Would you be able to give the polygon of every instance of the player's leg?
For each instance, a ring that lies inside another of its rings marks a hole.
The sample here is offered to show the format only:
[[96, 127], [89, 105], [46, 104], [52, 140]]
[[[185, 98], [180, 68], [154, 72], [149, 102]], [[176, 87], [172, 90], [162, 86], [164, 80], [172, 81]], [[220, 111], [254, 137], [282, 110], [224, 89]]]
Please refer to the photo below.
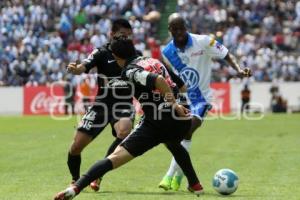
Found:
[[[114, 137], [115, 135], [115, 139], [112, 143], [108, 149], [105, 157], [106, 157], [112, 153], [116, 148], [130, 132], [132, 128], [134, 119], [134, 112], [133, 114], [128, 112], [120, 112], [119, 111], [118, 116], [112, 116], [111, 124], [112, 128], [112, 133]], [[100, 188], [100, 184], [102, 180], [102, 177], [99, 177], [99, 178], [93, 181], [90, 185], [90, 186], [94, 191], [98, 191]]]
[[120, 146], [118, 146], [112, 154], [102, 160], [98, 161], [82, 176], [77, 180], [74, 184], [63, 191], [58, 193], [54, 198], [54, 200], [68, 200], [72, 199], [77, 195], [87, 186], [94, 180], [98, 177], [102, 177], [103, 176], [108, 172], [128, 162], [134, 158], [124, 147]]
[[112, 128], [112, 134], [116, 137], [115, 141], [111, 144], [107, 152], [106, 157], [111, 154], [114, 150], [122, 141], [131, 131], [132, 130], [133, 122], [132, 118], [128, 117], [123, 117], [118, 120], [111, 122]]
[[[159, 185], [159, 187], [165, 189], [165, 190], [172, 189], [176, 191], [179, 189], [181, 181], [183, 177], [183, 176], [176, 173], [180, 170], [180, 168], [176, 161], [174, 157], [173, 157], [171, 161], [170, 166], [166, 174], [161, 181]], [[192, 133], [202, 124], [200, 123], [199, 125], [198, 118], [194, 117], [192, 119], [192, 123], [191, 128], [184, 139], [181, 141], [181, 145], [188, 151], [189, 151], [191, 144], [191, 139]]]
[[78, 127], [77, 132], [76, 132], [68, 153], [68, 159], [67, 163], [69, 168], [69, 170], [72, 176], [72, 182], [76, 181], [79, 177], [80, 175], [81, 153], [86, 146], [104, 129], [107, 123], [103, 117], [103, 113], [101, 109], [99, 107], [93, 106], [87, 112], [83, 117]]
[[95, 163], [88, 171], [85, 175], [81, 176], [79, 180], [75, 182], [74, 185], [69, 187], [65, 190], [57, 194], [54, 198], [54, 200], [68, 200], [73, 198], [84, 188], [88, 185], [94, 180], [98, 177], [102, 177], [108, 172], [126, 163], [136, 157], [142, 154], [160, 143], [156, 139], [155, 141], [155, 136], [151, 135], [147, 130], [150, 128], [139, 126], [136, 130], [131, 133], [115, 150], [112, 154], [102, 160]]
[[91, 142], [93, 138], [85, 133], [82, 132], [77, 130], [72, 143], [69, 150], [67, 164], [72, 177], [72, 182], [74, 182], [79, 179], [80, 175], [81, 155], [81, 153], [86, 146]]
[[166, 143], [166, 146], [170, 152], [171, 152], [174, 157], [176, 161], [182, 169], [187, 178], [188, 182], [188, 189], [192, 192], [199, 194], [203, 192], [203, 188], [199, 181], [199, 180], [193, 167], [192, 164], [189, 154], [183, 146], [178, 142], [174, 142], [170, 143]]
[[[191, 110], [193, 115], [192, 120], [191, 128], [190, 129], [183, 140], [181, 141], [181, 145], [188, 151], [189, 151], [191, 144], [191, 139], [193, 134], [197, 128], [199, 128], [202, 124], [202, 120], [205, 116], [207, 112], [211, 109], [211, 105], [209, 104], [199, 104], [195, 106], [191, 106]], [[160, 188], [167, 189], [171, 189], [177, 191], [180, 187], [181, 182], [183, 177], [183, 173], [173, 156], [169, 169], [161, 181], [159, 185]]]

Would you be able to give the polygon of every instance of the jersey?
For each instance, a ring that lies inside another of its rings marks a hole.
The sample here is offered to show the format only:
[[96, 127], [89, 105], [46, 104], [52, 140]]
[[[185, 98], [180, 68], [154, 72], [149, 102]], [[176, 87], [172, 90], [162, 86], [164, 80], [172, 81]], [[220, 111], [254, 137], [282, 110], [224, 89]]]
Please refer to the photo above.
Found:
[[191, 105], [196, 105], [200, 103], [205, 104], [209, 104], [212, 100], [212, 96], [210, 88], [210, 84], [212, 67], [212, 58], [218, 58], [222, 59], [228, 54], [228, 49], [213, 38], [207, 35], [199, 35], [188, 33], [188, 40], [187, 44], [183, 50], [176, 47], [173, 40], [169, 42], [163, 50], [163, 57], [166, 62], [173, 67], [183, 80], [186, 84], [188, 89], [188, 97], [190, 101]]
[[176, 85], [172, 80], [165, 66], [161, 62], [156, 59], [145, 57], [137, 57], [129, 62], [122, 72], [122, 78], [127, 81], [133, 83], [134, 88], [133, 93], [135, 97], [141, 104], [145, 117], [152, 117], [158, 112], [158, 108], [166, 106], [164, 98], [161, 95], [159, 91], [155, 88], [155, 84], [156, 78], [160, 75], [164, 77], [167, 83], [173, 90], [175, 94], [178, 93], [178, 89]]
[[[98, 75], [97, 79], [98, 83], [98, 90], [95, 102], [103, 102], [108, 105], [108, 106], [118, 102], [127, 102], [132, 103], [132, 98], [129, 94], [127, 89], [122, 86], [122, 85], [111, 87], [111, 83], [115, 79], [121, 79], [121, 73], [122, 69], [117, 63], [113, 56], [108, 43], [100, 48], [95, 49], [87, 58], [83, 60], [83, 64], [85, 65], [87, 74], [92, 68], [97, 67], [97, 71]], [[118, 98], [122, 96], [123, 98]], [[124, 97], [129, 97], [125, 99]]]

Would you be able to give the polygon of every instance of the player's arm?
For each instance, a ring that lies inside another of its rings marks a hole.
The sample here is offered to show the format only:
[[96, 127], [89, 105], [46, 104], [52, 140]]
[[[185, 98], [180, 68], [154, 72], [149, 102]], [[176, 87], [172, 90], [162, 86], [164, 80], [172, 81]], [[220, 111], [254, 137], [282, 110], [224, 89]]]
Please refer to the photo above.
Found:
[[213, 37], [208, 36], [203, 39], [208, 43], [206, 43], [207, 47], [207, 51], [206, 51], [211, 57], [216, 58], [223, 59], [227, 61], [229, 65], [237, 71], [239, 77], [250, 77], [251, 75], [251, 71], [249, 68], [241, 69], [237, 62], [236, 61], [235, 57], [232, 55], [226, 47], [214, 39], [214, 37]]
[[185, 106], [179, 105], [178, 105], [175, 98], [172, 90], [163, 76], [149, 72], [139, 68], [131, 68], [133, 69], [128, 69], [125, 73], [126, 78], [133, 83], [142, 85], [152, 90], [156, 89], [160, 91], [161, 94], [170, 105], [174, 106], [174, 107], [179, 115], [179, 116], [186, 117], [188, 116], [189, 110], [184, 107]]
[[177, 103], [171, 88], [170, 87], [167, 83], [164, 77], [160, 75], [159, 74], [155, 80], [154, 86], [155, 84], [155, 89], [158, 89], [163, 97], [164, 97], [167, 102], [174, 107], [178, 115], [182, 117], [188, 117], [190, 112], [189, 110], [182, 105], [180, 105]]
[[183, 93], [187, 92], [187, 88], [184, 82], [179, 76], [179, 75], [176, 74], [172, 68], [171, 65], [165, 57], [163, 55], [163, 60], [162, 62], [166, 68], [170, 76], [173, 81], [174, 82], [175, 82], [179, 89], [180, 94], [181, 93]]
[[248, 68], [241, 69], [237, 62], [235, 58], [232, 54], [228, 52], [224, 59], [225, 60], [226, 60], [229, 65], [234, 69], [237, 71], [239, 77], [250, 77], [252, 74], [250, 69]]
[[97, 65], [97, 63], [100, 63], [100, 60], [103, 56], [102, 51], [101, 51], [98, 49], [94, 49], [92, 53], [85, 59], [80, 63], [78, 62], [74, 63], [74, 62], [69, 64], [67, 67], [67, 71], [75, 75], [79, 75], [83, 73], [88, 73], [90, 69], [91, 69]]
[[84, 64], [76, 63], [69, 63], [67, 67], [67, 71], [75, 75], [79, 75], [85, 72], [86, 70], [86, 68]]

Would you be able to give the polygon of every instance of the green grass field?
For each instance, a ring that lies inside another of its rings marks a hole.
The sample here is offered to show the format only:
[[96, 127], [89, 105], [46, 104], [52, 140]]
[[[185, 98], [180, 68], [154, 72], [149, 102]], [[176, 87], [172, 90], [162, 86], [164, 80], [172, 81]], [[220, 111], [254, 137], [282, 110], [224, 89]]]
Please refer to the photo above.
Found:
[[[260, 121], [238, 120], [230, 121], [218, 120], [207, 121], [194, 137], [192, 146], [191, 155], [195, 168], [205, 188], [205, 194], [198, 198], [186, 191], [186, 180], [180, 192], [164, 192], [157, 187], [161, 178], [165, 173], [171, 157], [168, 151], [161, 145], [123, 167], [111, 172], [106, 175], [102, 185], [101, 192], [95, 193], [88, 189], [82, 192], [76, 199], [81, 200], [141, 200], [154, 200], [217, 199], [260, 199], [264, 200], [273, 199], [283, 200], [300, 199], [300, 115], [268, 115]], [[56, 121], [44, 116], [36, 117], [0, 117], [0, 200], [51, 200], [55, 193], [65, 188], [70, 183], [70, 176], [66, 165], [67, 151], [72, 139], [76, 124], [76, 118], [65, 121]], [[230, 168], [237, 172], [240, 182], [237, 192], [230, 196], [224, 197], [217, 194], [211, 186], [211, 181], [214, 174], [219, 168]], [[109, 127], [83, 152], [82, 172], [86, 171], [97, 159], [101, 159], [113, 139]]]

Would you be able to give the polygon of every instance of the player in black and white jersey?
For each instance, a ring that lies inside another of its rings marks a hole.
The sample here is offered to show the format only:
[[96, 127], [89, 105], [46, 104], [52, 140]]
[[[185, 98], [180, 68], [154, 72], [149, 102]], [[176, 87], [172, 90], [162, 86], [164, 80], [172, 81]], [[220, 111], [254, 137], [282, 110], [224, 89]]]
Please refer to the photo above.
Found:
[[[120, 78], [121, 70], [112, 54], [110, 47], [110, 43], [108, 43], [100, 48], [95, 49], [89, 56], [80, 63], [71, 63], [67, 66], [67, 70], [72, 74], [79, 75], [83, 73], [88, 73], [92, 68], [97, 67], [98, 90], [94, 105], [90, 107], [80, 122], [68, 153], [68, 159], [67, 163], [72, 177], [72, 182], [75, 182], [80, 176], [81, 153], [88, 144], [103, 131], [106, 126], [110, 123], [112, 130], [112, 134], [116, 138], [107, 151], [107, 155], [113, 152], [116, 147], [130, 132], [132, 128], [134, 116], [134, 110], [132, 106], [132, 96], [126, 94], [127, 90], [123, 90], [122, 86], [118, 87], [111, 87], [110, 84], [114, 79]], [[118, 35], [132, 36], [132, 28], [128, 21], [124, 19], [117, 19], [112, 22], [111, 37]], [[91, 183], [91, 188], [96, 191], [99, 190], [100, 179], [99, 181], [98, 179]], [[123, 99], [118, 97], [123, 96]]]
[[111, 47], [114, 56], [119, 65], [123, 68], [122, 75], [123, 80], [114, 80], [123, 84], [127, 83], [127, 88], [132, 91], [136, 99], [138, 99], [144, 112], [144, 116], [138, 125], [115, 150], [115, 151], [106, 158], [95, 163], [74, 185], [59, 193], [54, 198], [54, 200], [67, 200], [72, 199], [79, 194], [81, 190], [90, 184], [97, 177], [102, 177], [105, 173], [118, 167], [141, 155], [152, 148], [163, 142], [173, 155], [187, 177], [189, 185], [188, 189], [192, 192], [198, 194], [202, 193], [203, 189], [194, 170], [188, 153], [180, 143], [190, 128], [191, 124], [191, 119], [189, 116], [189, 111], [183, 106], [178, 104], [175, 97], [177, 89], [176, 85], [171, 79], [169, 74], [163, 64], [154, 58], [137, 57], [132, 40], [125, 37], [119, 37], [112, 40]]

